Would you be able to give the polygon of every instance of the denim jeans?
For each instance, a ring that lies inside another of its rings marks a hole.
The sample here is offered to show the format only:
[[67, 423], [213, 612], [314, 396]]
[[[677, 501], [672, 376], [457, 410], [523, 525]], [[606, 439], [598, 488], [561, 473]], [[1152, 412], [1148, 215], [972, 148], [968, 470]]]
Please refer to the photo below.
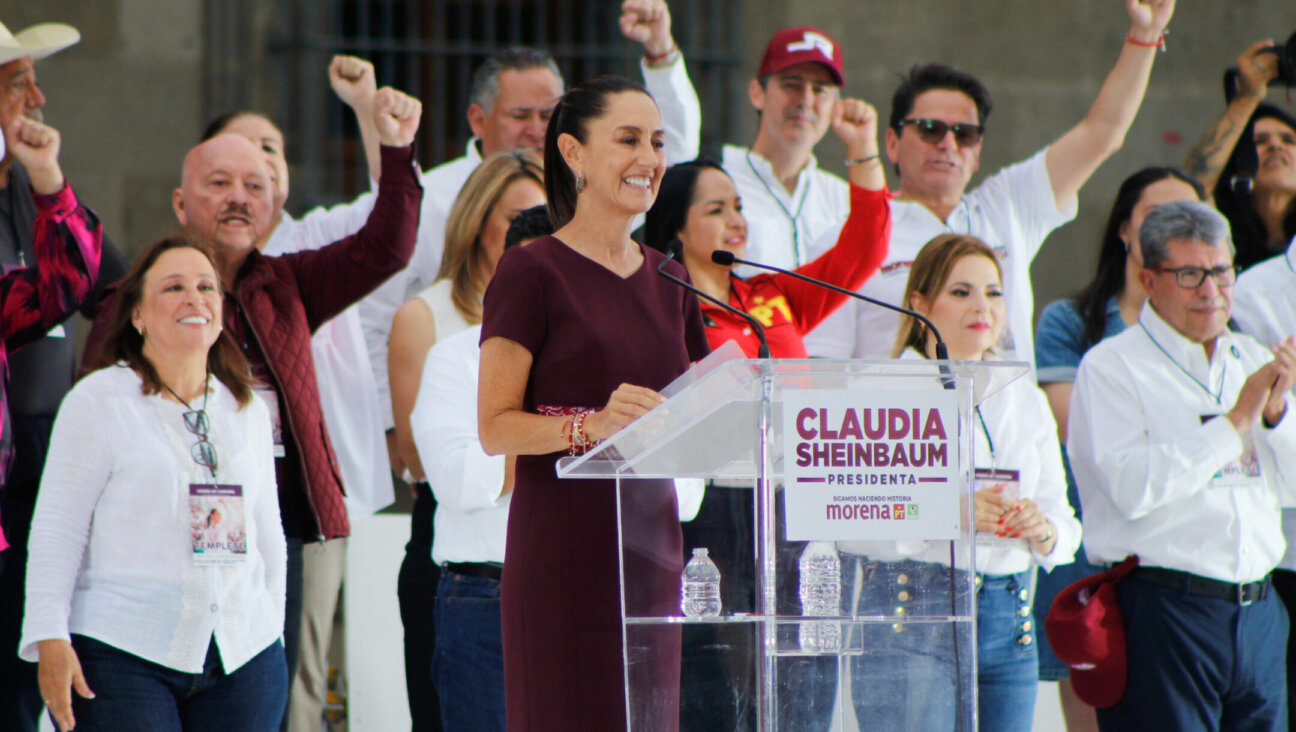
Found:
[[228, 676], [223, 670], [215, 642], [211, 642], [202, 674], [180, 672], [143, 659], [86, 636], [73, 635], [73, 644], [88, 684], [97, 697], [85, 700], [73, 692], [73, 711], [78, 732], [269, 732], [279, 729], [287, 698], [288, 681], [282, 644], [277, 641]]
[[[955, 637], [971, 628], [956, 628], [948, 622], [869, 623], [864, 625], [863, 655], [851, 658], [851, 689], [861, 730], [957, 730], [957, 667], [968, 663], [958, 658], [958, 647], [968, 639]], [[984, 576], [977, 582], [977, 691], [979, 707], [979, 729], [989, 732], [1029, 731], [1032, 724], [1038, 672], [1034, 625], [1030, 612], [1027, 573], [999, 576]], [[856, 615], [897, 615], [899, 607], [908, 618], [938, 618], [952, 613], [951, 586], [957, 591], [966, 584], [945, 565], [911, 561], [866, 563]]]
[[1032, 617], [1028, 571], [1020, 574], [984, 577], [978, 591], [977, 619], [979, 728], [988, 732], [1030, 732], [1038, 686], [1037, 630]]
[[500, 598], [500, 583], [494, 580], [467, 576], [443, 569], [437, 588], [436, 607], [436, 646], [432, 670], [440, 700], [441, 718], [444, 730], [505, 731], [505, 703]]

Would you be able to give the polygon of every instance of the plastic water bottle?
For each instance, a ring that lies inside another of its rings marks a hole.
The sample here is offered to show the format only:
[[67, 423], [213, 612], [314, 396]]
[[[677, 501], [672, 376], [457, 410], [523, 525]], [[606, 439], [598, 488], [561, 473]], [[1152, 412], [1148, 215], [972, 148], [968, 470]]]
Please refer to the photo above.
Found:
[[719, 617], [721, 610], [720, 587], [720, 573], [715, 563], [710, 559], [706, 548], [694, 548], [693, 556], [687, 564], [682, 575], [681, 609], [686, 617], [694, 618], [703, 617]]
[[[832, 542], [814, 541], [807, 545], [800, 557], [799, 564], [799, 593], [803, 616], [836, 617], [841, 614], [841, 560]], [[837, 653], [841, 647], [841, 627], [838, 621], [819, 620], [802, 622], [799, 628], [799, 640], [802, 651], [816, 653]]]

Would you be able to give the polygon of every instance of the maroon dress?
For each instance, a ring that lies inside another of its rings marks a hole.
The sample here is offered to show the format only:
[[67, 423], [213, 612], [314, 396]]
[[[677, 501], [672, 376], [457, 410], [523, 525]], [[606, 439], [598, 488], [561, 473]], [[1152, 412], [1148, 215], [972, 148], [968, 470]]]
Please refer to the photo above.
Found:
[[[588, 730], [624, 730], [626, 706], [622, 641], [615, 482], [608, 480], [558, 480], [554, 462], [565, 453], [519, 457], [509, 519], [501, 598], [508, 730]], [[534, 356], [523, 404], [528, 412], [548, 408], [601, 408], [622, 382], [660, 390], [709, 351], [696, 298], [657, 273], [663, 254], [643, 247], [644, 264], [624, 279], [551, 236], [504, 253], [485, 295], [481, 341], [502, 336], [523, 346]], [[639, 481], [633, 503], [626, 506], [626, 524], [635, 527], [638, 550], [625, 567], [641, 594], [627, 599], [632, 611], [677, 614], [683, 557], [674, 487], [671, 481]], [[679, 637], [677, 628], [655, 636], [651, 663], [636, 671], [654, 688], [658, 705], [665, 710], [678, 705]], [[686, 278], [685, 269], [673, 262], [667, 266], [676, 277]]]

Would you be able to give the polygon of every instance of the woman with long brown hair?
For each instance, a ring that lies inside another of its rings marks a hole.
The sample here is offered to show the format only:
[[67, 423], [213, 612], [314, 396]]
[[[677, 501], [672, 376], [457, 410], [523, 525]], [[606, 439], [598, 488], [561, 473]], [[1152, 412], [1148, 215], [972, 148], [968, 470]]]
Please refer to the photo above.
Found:
[[[180, 233], [147, 248], [121, 283], [109, 327], [88, 364], [93, 369], [65, 398], [57, 417], [33, 523], [28, 580], [21, 656], [40, 663], [41, 693], [60, 727], [87, 730], [278, 730], [287, 694], [286, 664], [280, 639], [284, 618], [286, 550], [279, 514], [268, 409], [252, 392], [249, 368], [238, 346], [222, 328], [222, 288], [211, 248]], [[212, 512], [219, 513], [222, 532], [206, 531]]]

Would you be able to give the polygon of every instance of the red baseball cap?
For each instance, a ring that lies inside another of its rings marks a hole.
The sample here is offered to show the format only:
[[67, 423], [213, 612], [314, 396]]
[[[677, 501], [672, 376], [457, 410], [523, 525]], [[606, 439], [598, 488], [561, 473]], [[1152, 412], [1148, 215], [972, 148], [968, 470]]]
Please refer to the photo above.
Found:
[[837, 86], [844, 86], [844, 81], [841, 48], [834, 39], [822, 31], [812, 27], [798, 27], [781, 30], [775, 34], [765, 49], [757, 74], [758, 78], [781, 71], [789, 67], [806, 62], [817, 63], [828, 69]]
[[1049, 642], [1057, 658], [1070, 667], [1070, 678], [1077, 697], [1096, 708], [1111, 707], [1123, 697], [1126, 683], [1126, 657], [1124, 625], [1116, 593], [1116, 582], [1138, 565], [1138, 557], [1133, 555], [1109, 571], [1084, 578], [1066, 587], [1056, 596], [1044, 623]]

